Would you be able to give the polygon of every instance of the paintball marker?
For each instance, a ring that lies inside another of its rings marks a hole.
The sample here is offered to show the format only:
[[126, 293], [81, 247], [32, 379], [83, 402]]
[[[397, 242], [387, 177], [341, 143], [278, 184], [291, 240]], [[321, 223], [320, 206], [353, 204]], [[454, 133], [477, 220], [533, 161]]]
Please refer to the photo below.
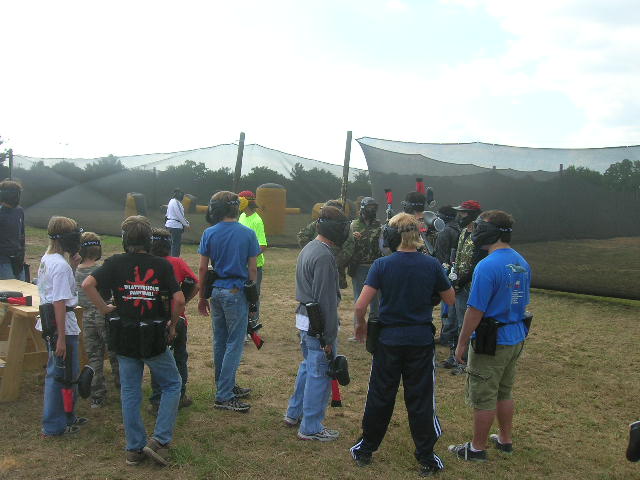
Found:
[[253, 281], [250, 280], [245, 282], [244, 287], [245, 295], [249, 304], [249, 316], [247, 329], [247, 333], [250, 337], [258, 350], [263, 346], [264, 341], [257, 332], [262, 326], [257, 319], [258, 308], [257, 304], [259, 300], [259, 296], [257, 288], [257, 284]]
[[181, 291], [182, 291], [185, 298], [185, 301], [192, 298], [194, 293], [196, 282], [193, 278], [189, 277], [185, 277], [181, 284]]
[[425, 195], [426, 205], [432, 208], [436, 205], [434, 198], [434, 194], [431, 187], [425, 187], [425, 184], [423, 178], [416, 178], [416, 191]]
[[[350, 378], [348, 370], [348, 363], [346, 358], [343, 354], [333, 357], [334, 351], [330, 354], [326, 354], [329, 364], [327, 374], [332, 380], [332, 398], [331, 407], [342, 407], [339, 385], [347, 386], [350, 382]], [[326, 345], [324, 338], [324, 319], [319, 304], [314, 302], [304, 304], [306, 308], [309, 321], [309, 329], [308, 334], [319, 339], [320, 345], [323, 349]]]
[[64, 410], [68, 417], [73, 416], [74, 404], [74, 385], [78, 385], [78, 392], [81, 397], [87, 399], [91, 393], [91, 385], [94, 374], [94, 369], [87, 365], [82, 370], [77, 379], [73, 380], [73, 351], [71, 345], [67, 344], [66, 353], [64, 361], [64, 377], [56, 377], [56, 380], [62, 384], [61, 392], [63, 399]]
[[22, 292], [12, 291], [0, 291], [0, 302], [7, 303], [11, 305], [24, 306], [32, 306], [32, 296], [23, 296]]
[[457, 251], [457, 249], [453, 248], [451, 250], [450, 258], [450, 262], [451, 268], [448, 277], [450, 281], [455, 282], [458, 278], [456, 271], [456, 264], [455, 260]]
[[392, 207], [393, 199], [393, 194], [391, 189], [384, 189], [385, 193], [387, 206], [386, 211], [386, 218], [388, 222], [393, 216], [394, 214]]

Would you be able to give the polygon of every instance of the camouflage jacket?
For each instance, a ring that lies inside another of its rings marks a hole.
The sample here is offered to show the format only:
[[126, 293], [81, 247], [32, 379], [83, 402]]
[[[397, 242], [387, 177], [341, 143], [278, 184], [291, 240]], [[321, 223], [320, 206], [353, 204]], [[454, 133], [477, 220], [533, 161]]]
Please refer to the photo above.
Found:
[[487, 251], [475, 247], [471, 238], [471, 233], [465, 228], [463, 228], [460, 234], [456, 254], [456, 272], [458, 277], [457, 284], [458, 287], [464, 287], [470, 283], [474, 269], [476, 264], [487, 255]]
[[471, 233], [465, 228], [463, 228], [460, 233], [456, 254], [456, 272], [458, 276], [458, 279], [465, 278], [471, 274], [473, 269], [472, 264], [474, 250], [474, 246], [471, 237]]
[[[351, 234], [343, 245], [341, 250], [338, 255], [338, 264], [344, 266], [351, 265], [356, 268], [359, 265], [372, 263], [381, 256], [379, 245], [379, 241], [381, 230], [381, 223], [377, 220], [373, 220], [368, 226], [363, 220], [359, 218], [352, 221], [351, 226]], [[360, 232], [360, 238], [356, 239], [352, 234], [356, 232]]]
[[317, 236], [316, 221], [313, 221], [305, 227], [299, 231], [297, 235], [298, 243], [299, 247], [302, 248]]

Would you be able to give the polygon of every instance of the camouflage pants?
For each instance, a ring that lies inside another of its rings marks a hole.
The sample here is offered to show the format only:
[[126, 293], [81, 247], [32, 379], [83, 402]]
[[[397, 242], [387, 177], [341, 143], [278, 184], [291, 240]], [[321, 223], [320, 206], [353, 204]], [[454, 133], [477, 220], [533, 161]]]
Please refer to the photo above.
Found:
[[94, 377], [92, 383], [91, 395], [92, 399], [103, 400], [106, 396], [106, 389], [104, 371], [104, 361], [105, 353], [108, 353], [109, 359], [111, 366], [115, 389], [119, 391], [120, 387], [119, 368], [116, 353], [107, 350], [107, 334], [104, 322], [104, 317], [94, 308], [85, 309], [83, 326], [84, 344], [87, 353], [89, 365], [94, 369]]

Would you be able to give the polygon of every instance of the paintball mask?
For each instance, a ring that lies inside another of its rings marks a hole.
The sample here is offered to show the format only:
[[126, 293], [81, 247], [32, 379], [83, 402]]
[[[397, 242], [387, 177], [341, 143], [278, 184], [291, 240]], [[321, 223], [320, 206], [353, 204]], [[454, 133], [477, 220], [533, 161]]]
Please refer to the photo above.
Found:
[[5, 203], [11, 207], [14, 208], [18, 206], [20, 201], [21, 194], [21, 190], [18, 188], [10, 188], [4, 187], [6, 188], [0, 189], [0, 202]]
[[186, 300], [187, 299], [191, 298], [193, 295], [196, 284], [196, 282], [193, 278], [189, 277], [185, 277], [180, 286], [184, 296]]
[[81, 236], [83, 232], [82, 228], [79, 227], [74, 230], [69, 232], [58, 234], [49, 235], [49, 238], [53, 240], [59, 240], [63, 250], [65, 252], [72, 256], [79, 252], [81, 244]]
[[498, 240], [509, 241], [511, 236], [512, 228], [504, 227], [500, 227], [478, 218], [475, 222], [475, 228], [471, 235], [471, 239], [475, 247], [480, 248], [487, 245], [490, 245], [497, 242]]
[[364, 197], [360, 203], [360, 215], [363, 220], [367, 221], [371, 221], [376, 219], [377, 209], [378, 209], [378, 205], [374, 198], [370, 197]]
[[317, 232], [328, 239], [338, 246], [342, 246], [349, 236], [350, 224], [347, 218], [341, 219], [337, 219], [319, 218], [317, 221]]
[[443, 231], [445, 227], [445, 222], [435, 213], [431, 211], [426, 211], [422, 213], [425, 224], [429, 230], [433, 229], [437, 232]]
[[482, 211], [479, 202], [472, 200], [467, 200], [457, 207], [453, 207], [455, 211], [468, 213], [467, 215], [458, 217], [458, 222], [461, 228], [465, 228], [479, 216]]
[[338, 355], [329, 363], [329, 367], [327, 371], [327, 375], [331, 378], [338, 381], [341, 386], [347, 386], [350, 382], [350, 377], [349, 375], [347, 358], [343, 355]]

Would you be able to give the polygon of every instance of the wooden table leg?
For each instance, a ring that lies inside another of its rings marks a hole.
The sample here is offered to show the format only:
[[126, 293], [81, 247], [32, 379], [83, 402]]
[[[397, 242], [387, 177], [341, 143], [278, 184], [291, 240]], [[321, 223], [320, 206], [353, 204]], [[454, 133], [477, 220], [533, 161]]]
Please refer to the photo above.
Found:
[[[0, 383], [0, 402], [9, 402], [17, 400], [19, 396], [23, 366], [24, 355], [28, 333], [30, 326], [28, 318], [21, 318], [14, 313], [7, 311], [5, 316], [5, 321], [11, 321], [11, 325], [9, 335], [7, 347], [6, 365]], [[8, 316], [13, 316], [10, 319], [6, 318]]]

